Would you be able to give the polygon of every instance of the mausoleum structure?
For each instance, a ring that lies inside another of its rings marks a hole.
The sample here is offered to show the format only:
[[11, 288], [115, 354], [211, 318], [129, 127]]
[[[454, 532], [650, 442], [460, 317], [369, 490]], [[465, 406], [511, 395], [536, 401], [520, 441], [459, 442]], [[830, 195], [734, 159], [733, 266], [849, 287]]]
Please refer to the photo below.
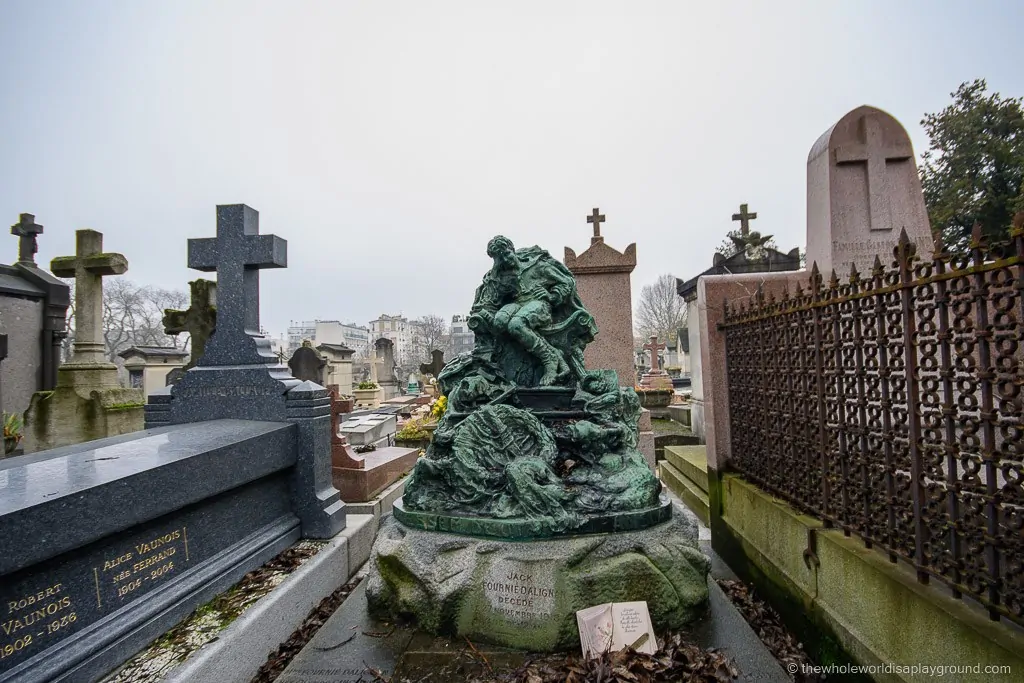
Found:
[[676, 628], [700, 615], [706, 604], [708, 560], [696, 547], [697, 530], [692, 513], [672, 506], [638, 449], [640, 405], [633, 387], [620, 387], [616, 371], [584, 368], [584, 350], [596, 333], [594, 318], [581, 303], [571, 271], [538, 246], [516, 250], [510, 240], [499, 235], [488, 242], [487, 253], [495, 261], [477, 291], [468, 322], [475, 335], [475, 348], [446, 364], [438, 379], [449, 406], [424, 457], [418, 461], [391, 518], [382, 525], [371, 556], [368, 592], [371, 608], [381, 615], [413, 618], [423, 630], [470, 637], [502, 645], [539, 650], [567, 648], [578, 642], [575, 612], [598, 603], [647, 600], [656, 628]]

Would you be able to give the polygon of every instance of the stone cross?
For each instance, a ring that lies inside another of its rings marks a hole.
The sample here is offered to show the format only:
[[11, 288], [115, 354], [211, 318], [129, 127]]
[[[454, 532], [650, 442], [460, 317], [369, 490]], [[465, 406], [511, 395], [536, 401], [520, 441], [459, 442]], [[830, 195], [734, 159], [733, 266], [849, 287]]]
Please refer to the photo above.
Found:
[[19, 249], [18, 262], [27, 265], [35, 265], [34, 256], [38, 249], [37, 240], [37, 235], [43, 233], [43, 226], [35, 223], [35, 218], [33, 214], [22, 213], [19, 217], [19, 222], [11, 227], [11, 234], [19, 237]]
[[217, 206], [217, 236], [213, 238], [188, 239], [188, 267], [205, 272], [216, 271], [218, 308], [216, 331], [207, 344], [203, 365], [274, 364], [278, 358], [270, 350], [270, 344], [261, 334], [259, 320], [259, 269], [287, 267], [287, 241], [274, 235], [259, 235], [258, 211], [243, 204]]
[[123, 254], [102, 252], [103, 233], [87, 229], [76, 231], [76, 256], [56, 257], [51, 261], [50, 269], [56, 277], [75, 277], [75, 332], [74, 351], [71, 364], [107, 364], [102, 326], [103, 316], [103, 292], [102, 277], [112, 275], [120, 275], [127, 271], [128, 263]]
[[658, 355], [658, 351], [668, 348], [665, 344], [659, 344], [657, 340], [657, 336], [651, 336], [648, 344], [643, 345], [642, 349], [651, 351], [651, 372], [660, 372], [660, 360]]
[[190, 283], [190, 307], [184, 311], [165, 308], [162, 320], [165, 334], [176, 335], [185, 332], [190, 334], [191, 353], [189, 363], [182, 369], [187, 370], [195, 366], [199, 358], [204, 355], [206, 344], [216, 327], [216, 282], [199, 278]]
[[748, 212], [748, 204], [745, 203], [740, 205], [740, 212], [732, 214], [732, 221], [739, 221], [741, 224], [741, 234], [745, 237], [749, 235], [749, 224], [750, 220], [757, 219], [757, 212]]
[[835, 150], [837, 164], [866, 163], [869, 209], [869, 231], [888, 230], [893, 229], [889, 200], [890, 188], [887, 179], [886, 167], [889, 161], [903, 161], [912, 157], [912, 151], [909, 145], [903, 144], [884, 146], [882, 125], [875, 116], [866, 115], [860, 119], [861, 142], [842, 146]]
[[599, 209], [593, 207], [592, 214], [587, 216], [587, 222], [593, 224], [594, 234], [591, 243], [604, 240], [600, 233], [600, 224], [606, 220], [604, 215], [599, 213]]
[[419, 367], [421, 373], [425, 375], [429, 374], [436, 378], [439, 375], [445, 364], [443, 350], [435, 349], [431, 351], [432, 359], [430, 364], [421, 364]]

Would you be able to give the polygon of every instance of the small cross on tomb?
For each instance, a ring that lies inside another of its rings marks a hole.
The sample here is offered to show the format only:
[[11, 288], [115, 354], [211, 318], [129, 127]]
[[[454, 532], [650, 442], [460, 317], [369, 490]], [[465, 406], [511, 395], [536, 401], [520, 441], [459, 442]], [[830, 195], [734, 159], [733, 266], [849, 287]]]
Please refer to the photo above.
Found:
[[603, 238], [600, 233], [600, 224], [606, 221], [605, 215], [599, 213], [599, 209], [593, 207], [592, 214], [587, 216], [587, 222], [593, 225], [594, 233], [592, 239], [592, 243], [595, 243], [599, 241], [603, 241]]
[[205, 357], [209, 364], [277, 363], [277, 357], [269, 349], [269, 342], [262, 337], [259, 321], [259, 269], [287, 267], [287, 241], [274, 235], [259, 235], [258, 212], [243, 204], [217, 206], [217, 237], [188, 240], [188, 267], [205, 272], [216, 271], [218, 303], [216, 329], [207, 346]]
[[19, 217], [19, 222], [11, 227], [11, 234], [19, 237], [19, 247], [18, 262], [27, 265], [35, 265], [34, 255], [38, 252], [37, 235], [43, 233], [43, 226], [35, 223], [35, 216], [31, 214], [23, 213]]
[[741, 233], [744, 237], [749, 236], [750, 222], [752, 220], [757, 219], [757, 212], [748, 212], [748, 204], [745, 203], [740, 205], [740, 212], [732, 214], [732, 221], [739, 221], [741, 225]]
[[186, 310], [165, 309], [162, 321], [165, 334], [174, 335], [186, 332], [190, 335], [191, 350], [189, 363], [185, 366], [184, 371], [194, 367], [199, 359], [204, 355], [206, 343], [216, 329], [216, 283], [202, 278], [190, 282], [190, 307]]
[[103, 318], [103, 292], [102, 277], [122, 274], [127, 271], [128, 263], [123, 255], [116, 253], [103, 253], [103, 235], [95, 230], [76, 230], [76, 256], [56, 257], [51, 261], [50, 269], [56, 277], [75, 277], [75, 337], [72, 363], [103, 364], [107, 362], [102, 328]]
[[912, 158], [911, 148], [906, 144], [901, 144], [886, 146], [883, 139], [883, 128], [876, 116], [868, 115], [861, 118], [859, 124], [860, 136], [863, 142], [842, 146], [836, 149], [836, 163], [841, 165], [845, 164], [862, 163], [866, 164], [869, 208], [869, 229], [873, 231], [893, 229], [890, 204], [888, 196], [891, 190], [887, 176], [887, 166], [889, 161], [903, 161]]
[[644, 345], [642, 348], [651, 352], [651, 372], [659, 372], [661, 371], [658, 351], [663, 350], [667, 348], [666, 344], [659, 344], [657, 340], [657, 336], [651, 336], [649, 343]]

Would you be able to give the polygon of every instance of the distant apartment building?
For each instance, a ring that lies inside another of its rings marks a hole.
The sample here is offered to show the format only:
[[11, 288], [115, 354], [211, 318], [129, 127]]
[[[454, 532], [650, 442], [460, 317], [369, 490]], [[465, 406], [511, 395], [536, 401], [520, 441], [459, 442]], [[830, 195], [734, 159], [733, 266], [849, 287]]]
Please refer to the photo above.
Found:
[[406, 365], [410, 360], [415, 326], [407, 318], [400, 315], [392, 315], [382, 314], [379, 318], [370, 322], [371, 344], [378, 338], [388, 338], [393, 342], [394, 346], [395, 361], [400, 365]]
[[451, 350], [452, 357], [456, 356], [462, 353], [471, 352], [474, 346], [474, 333], [468, 328], [468, 316], [456, 315], [452, 317], [450, 328]]
[[347, 346], [356, 352], [356, 357], [365, 357], [370, 346], [370, 331], [367, 327], [335, 320], [315, 320], [298, 322], [293, 321], [287, 332], [288, 350], [288, 356], [301, 346], [303, 341], [307, 339], [313, 342], [315, 346], [323, 343]]

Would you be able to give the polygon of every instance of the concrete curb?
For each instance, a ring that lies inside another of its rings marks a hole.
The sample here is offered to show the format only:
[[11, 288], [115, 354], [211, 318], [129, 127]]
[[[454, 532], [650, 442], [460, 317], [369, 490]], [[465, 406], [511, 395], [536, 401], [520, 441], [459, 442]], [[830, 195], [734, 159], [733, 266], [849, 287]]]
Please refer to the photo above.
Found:
[[198, 681], [217, 681], [221, 683], [248, 683], [267, 659], [268, 654], [285, 641], [318, 603], [347, 581], [356, 568], [349, 565], [349, 537], [343, 532], [335, 537], [317, 554], [291, 574], [277, 587], [244, 612], [212, 641], [194, 653], [164, 679], [168, 683], [194, 683]]

